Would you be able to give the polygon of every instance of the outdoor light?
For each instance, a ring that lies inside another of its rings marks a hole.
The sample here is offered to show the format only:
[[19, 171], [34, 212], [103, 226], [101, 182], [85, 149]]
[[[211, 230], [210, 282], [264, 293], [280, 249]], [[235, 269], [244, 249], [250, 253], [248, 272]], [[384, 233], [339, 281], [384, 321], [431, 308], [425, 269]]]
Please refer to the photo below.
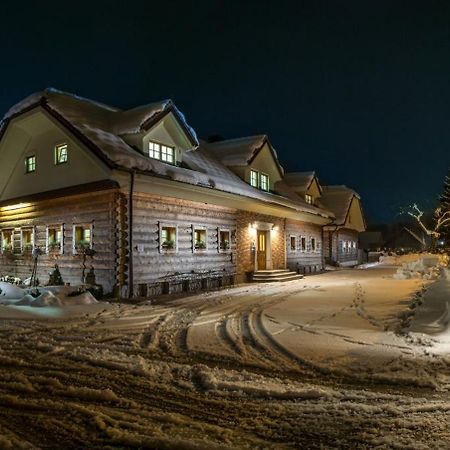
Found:
[[5, 206], [1, 208], [0, 209], [2, 211], [9, 211], [27, 207], [31, 206], [31, 203], [20, 203], [16, 204]]

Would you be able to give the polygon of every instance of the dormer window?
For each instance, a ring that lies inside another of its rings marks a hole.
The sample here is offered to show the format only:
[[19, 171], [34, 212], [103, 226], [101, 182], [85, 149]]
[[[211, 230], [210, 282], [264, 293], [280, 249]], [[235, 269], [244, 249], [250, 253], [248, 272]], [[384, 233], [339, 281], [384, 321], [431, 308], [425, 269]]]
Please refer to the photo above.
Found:
[[254, 187], [258, 188], [258, 175], [259, 175], [257, 171], [251, 170], [250, 173], [250, 185]]
[[172, 147], [164, 145], [159, 143], [153, 142], [149, 142], [149, 157], [151, 158], [160, 160], [171, 164], [175, 164], [175, 149]]
[[269, 191], [269, 177], [267, 174], [261, 173], [252, 169], [251, 171], [250, 169], [250, 185], [256, 188], [258, 188], [265, 191]]
[[269, 189], [269, 176], [265, 174], [261, 173], [260, 176], [260, 189], [266, 191], [270, 190]]
[[305, 199], [306, 203], [310, 204], [311, 206], [313, 203], [313, 197], [309, 194], [305, 194]]

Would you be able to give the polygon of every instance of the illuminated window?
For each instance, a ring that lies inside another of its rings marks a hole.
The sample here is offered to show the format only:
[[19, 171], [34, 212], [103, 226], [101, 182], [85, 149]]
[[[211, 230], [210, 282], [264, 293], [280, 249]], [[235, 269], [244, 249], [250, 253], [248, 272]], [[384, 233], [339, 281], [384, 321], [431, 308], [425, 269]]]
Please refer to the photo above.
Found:
[[231, 245], [230, 235], [231, 235], [229, 230], [219, 230], [219, 250], [224, 251], [226, 251], [230, 249]]
[[33, 155], [25, 158], [25, 163], [26, 173], [31, 173], [36, 171], [36, 157]]
[[316, 238], [312, 237], [310, 239], [310, 250], [311, 252], [315, 252], [316, 250]]
[[89, 248], [92, 248], [92, 229], [91, 225], [74, 225], [73, 230], [73, 250], [74, 254], [75, 254]]
[[59, 226], [51, 226], [47, 227], [47, 240], [46, 244], [48, 253], [62, 253], [63, 245], [63, 225]]
[[160, 226], [160, 251], [164, 252], [177, 251], [177, 230], [176, 226]]
[[268, 175], [261, 173], [260, 176], [260, 189], [266, 191], [270, 190], [269, 189], [269, 179]]
[[21, 252], [24, 253], [29, 253], [33, 251], [34, 243], [34, 232], [33, 228], [22, 228], [21, 231]]
[[149, 142], [149, 157], [155, 159], [156, 159], [173, 164], [175, 163], [175, 148], [171, 147], [154, 142]]
[[13, 230], [2, 230], [1, 235], [1, 249], [2, 253], [8, 253], [13, 251]]
[[250, 172], [250, 185], [254, 187], [258, 188], [258, 173], [259, 172], [252, 170]]
[[193, 247], [194, 251], [202, 251], [207, 249], [207, 233], [205, 228], [194, 228], [193, 233]]
[[310, 204], [311, 206], [313, 203], [313, 197], [311, 195], [307, 194], [305, 194], [305, 199], [306, 203]]
[[174, 148], [163, 145], [161, 145], [161, 160], [165, 162], [174, 163]]
[[307, 244], [306, 237], [302, 236], [300, 239], [300, 249], [302, 252], [306, 252], [307, 248]]
[[62, 145], [57, 145], [55, 148], [55, 164], [60, 165], [58, 164], [63, 164], [68, 162], [68, 148], [67, 144], [60, 144]]

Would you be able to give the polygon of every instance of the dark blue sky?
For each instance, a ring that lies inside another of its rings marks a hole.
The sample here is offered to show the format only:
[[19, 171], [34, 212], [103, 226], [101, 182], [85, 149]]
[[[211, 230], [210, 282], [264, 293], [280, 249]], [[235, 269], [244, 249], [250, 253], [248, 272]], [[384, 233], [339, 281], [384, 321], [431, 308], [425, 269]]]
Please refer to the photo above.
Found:
[[173, 98], [200, 136], [218, 134], [229, 137], [267, 132], [286, 171], [315, 169], [324, 184], [347, 184], [361, 193], [369, 221], [392, 220], [400, 207], [417, 200], [425, 207], [431, 207], [441, 188], [450, 160], [450, 2], [429, 0], [281, 1], [130, 1], [107, 2], [5, 2], [0, 17], [1, 63], [0, 78], [0, 110], [2, 114], [13, 104], [31, 92], [51, 86], [121, 107], [129, 107], [169, 97]]

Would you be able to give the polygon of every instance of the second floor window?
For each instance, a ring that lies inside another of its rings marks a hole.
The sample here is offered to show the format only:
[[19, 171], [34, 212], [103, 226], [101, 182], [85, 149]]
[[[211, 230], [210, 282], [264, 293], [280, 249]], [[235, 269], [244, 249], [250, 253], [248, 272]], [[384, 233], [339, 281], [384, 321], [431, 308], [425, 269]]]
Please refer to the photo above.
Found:
[[67, 144], [60, 144], [62, 145], [57, 145], [55, 148], [55, 164], [60, 165], [58, 164], [63, 164], [68, 162], [68, 148]]
[[149, 157], [155, 159], [156, 159], [173, 164], [175, 163], [175, 148], [171, 147], [161, 144], [154, 142], [149, 142]]
[[36, 159], [35, 155], [33, 155], [25, 158], [25, 165], [26, 173], [31, 173], [36, 171]]
[[266, 191], [270, 190], [269, 189], [269, 179], [268, 175], [261, 173], [260, 176], [260, 189]]
[[250, 169], [250, 185], [256, 188], [258, 188], [265, 191], [269, 191], [269, 177], [267, 174], [261, 173], [252, 169], [251, 171]]
[[252, 170], [250, 172], [250, 185], [254, 187], [258, 188], [258, 173], [259, 172]]
[[305, 194], [305, 199], [306, 203], [310, 204], [311, 206], [313, 203], [313, 197], [311, 195], [307, 194]]

